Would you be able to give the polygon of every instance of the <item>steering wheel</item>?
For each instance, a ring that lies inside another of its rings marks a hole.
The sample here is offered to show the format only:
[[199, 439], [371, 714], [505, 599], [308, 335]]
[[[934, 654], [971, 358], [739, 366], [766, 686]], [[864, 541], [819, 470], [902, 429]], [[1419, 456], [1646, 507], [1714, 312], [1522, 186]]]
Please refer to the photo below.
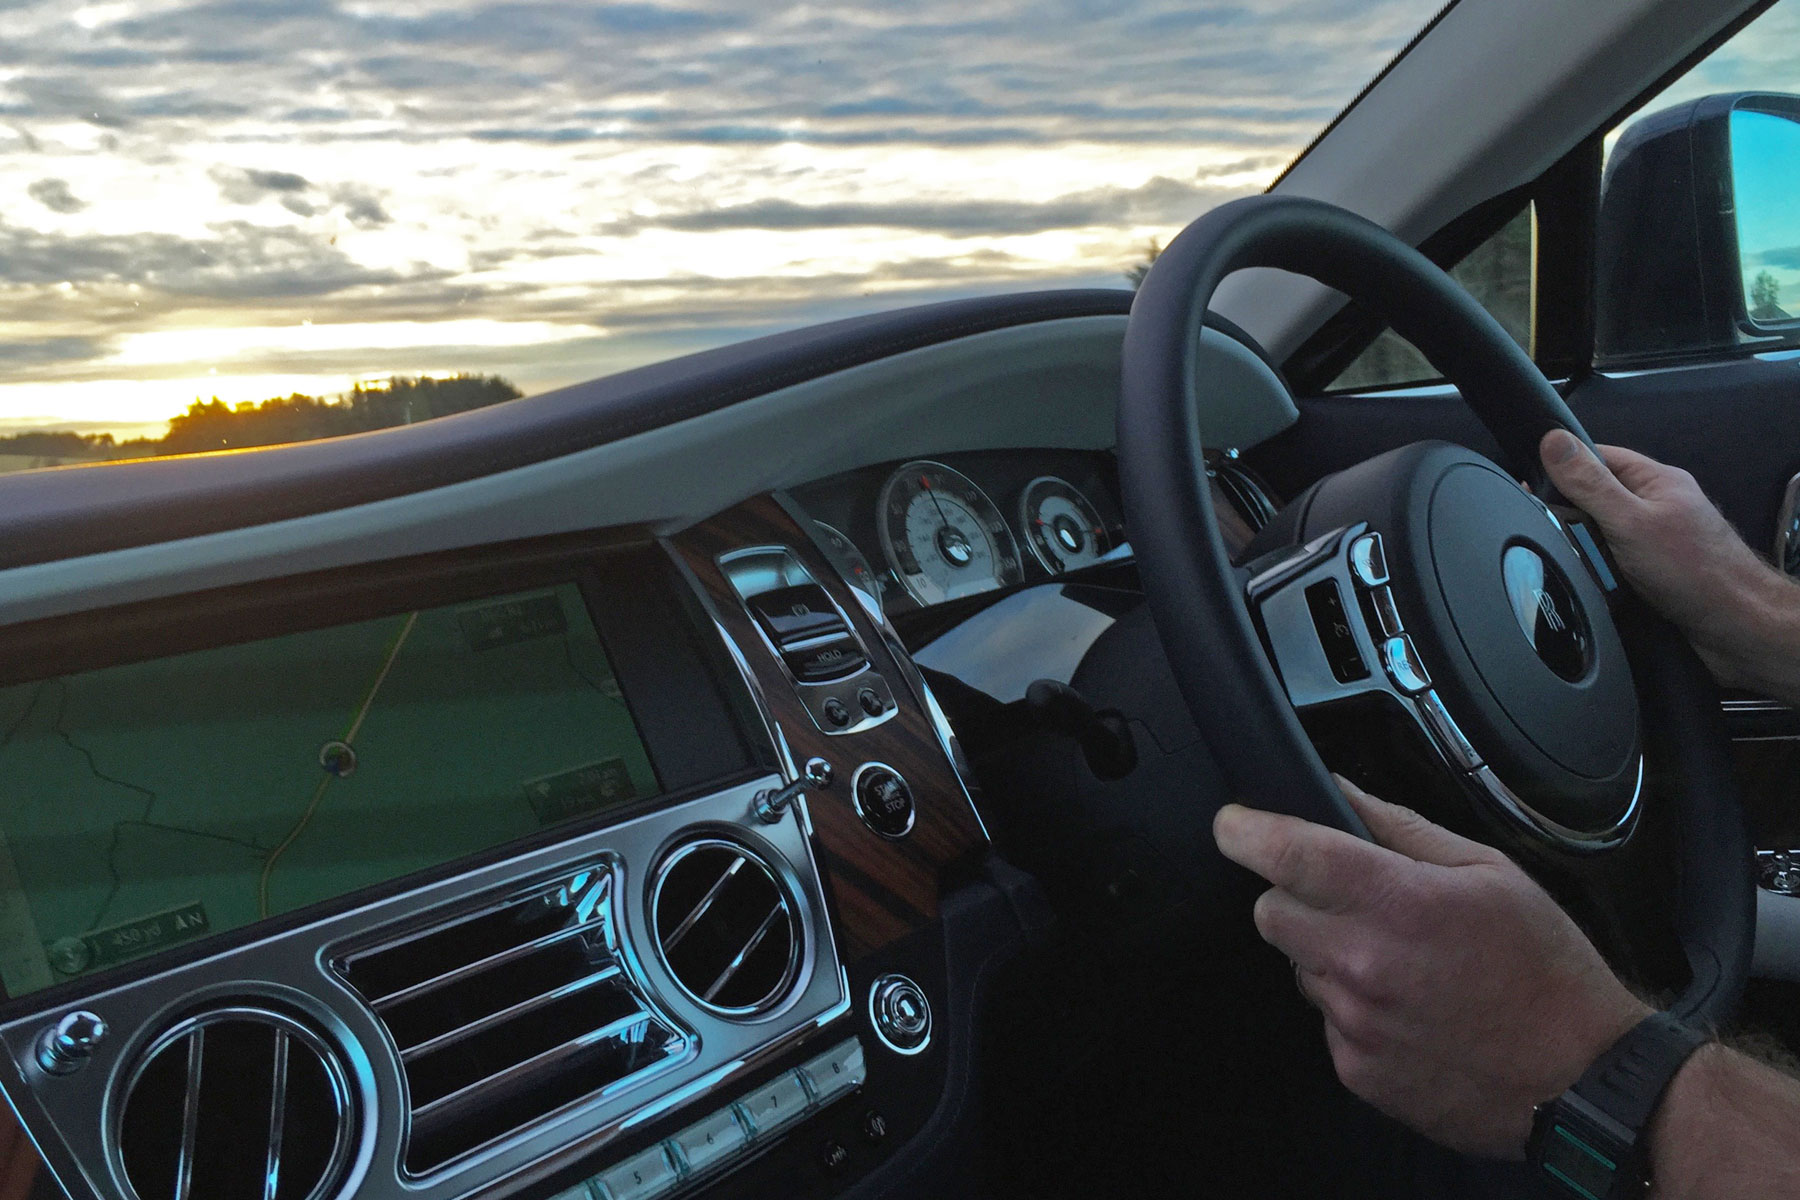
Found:
[[[1538, 440], [1553, 427], [1593, 442], [1541, 372], [1496, 321], [1436, 265], [1380, 227], [1332, 204], [1262, 195], [1225, 204], [1194, 221], [1160, 255], [1137, 293], [1125, 336], [1118, 450], [1128, 524], [1152, 615], [1191, 715], [1243, 801], [1368, 836], [1329, 775], [1302, 722], [1348, 704], [1407, 726], [1478, 835], [1544, 873], [1595, 867], [1642, 839], [1647, 809], [1672, 825], [1676, 878], [1671, 921], [1690, 973], [1674, 1011], [1692, 1020], [1721, 1024], [1737, 1005], [1748, 973], [1754, 936], [1753, 848], [1734, 785], [1715, 687], [1683, 637], [1634, 598], [1608, 567], [1596, 528], [1569, 509], [1559, 518], [1538, 466]], [[1219, 282], [1232, 271], [1271, 267], [1311, 277], [1370, 306], [1443, 373], [1499, 444], [1505, 465], [1444, 441], [1408, 444], [1321, 480], [1280, 512], [1243, 567], [1232, 563], [1215, 520], [1198, 428], [1206, 381], [1195, 373], [1204, 313]]]

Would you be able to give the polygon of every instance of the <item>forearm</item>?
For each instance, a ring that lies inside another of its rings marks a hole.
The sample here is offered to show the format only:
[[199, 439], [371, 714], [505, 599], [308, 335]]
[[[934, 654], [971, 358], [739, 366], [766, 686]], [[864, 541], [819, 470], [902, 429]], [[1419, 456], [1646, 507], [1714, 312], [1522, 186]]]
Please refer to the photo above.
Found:
[[1650, 1130], [1654, 1200], [1763, 1200], [1775, 1196], [1800, 1196], [1800, 1083], [1742, 1054], [1715, 1044], [1699, 1050], [1674, 1078]]
[[1716, 607], [1689, 630], [1694, 644], [1720, 681], [1800, 706], [1800, 584], [1758, 561], [1753, 568], [1745, 568], [1740, 585], [1721, 597]]

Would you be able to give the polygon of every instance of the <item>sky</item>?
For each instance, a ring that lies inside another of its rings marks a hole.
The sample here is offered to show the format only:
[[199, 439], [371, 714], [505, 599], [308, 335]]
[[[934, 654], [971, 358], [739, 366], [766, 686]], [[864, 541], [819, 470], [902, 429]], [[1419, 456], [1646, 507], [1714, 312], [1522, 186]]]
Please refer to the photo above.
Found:
[[715, 0], [584, 4], [321, 0], [130, 0], [83, 4], [0, 1], [0, 430], [56, 428], [152, 435], [197, 397], [239, 402], [297, 391], [325, 395], [395, 373], [498, 372], [531, 393], [784, 327], [942, 297], [1075, 284], [1117, 286], [1145, 248], [1220, 201], [1261, 190], [1432, 15], [1440, 0], [1070, 0], [1024, 5], [964, 0], [786, 5]]

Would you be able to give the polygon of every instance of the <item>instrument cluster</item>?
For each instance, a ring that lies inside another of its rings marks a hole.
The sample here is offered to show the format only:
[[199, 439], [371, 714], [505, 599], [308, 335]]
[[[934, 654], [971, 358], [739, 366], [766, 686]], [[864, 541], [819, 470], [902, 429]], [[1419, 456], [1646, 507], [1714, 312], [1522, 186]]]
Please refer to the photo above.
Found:
[[1092, 566], [1119, 548], [1124, 540], [1114, 464], [1110, 454], [1067, 451], [1027, 451], [950, 455], [858, 470], [795, 489], [791, 497], [813, 521], [820, 545], [846, 579], [877, 597], [889, 611], [932, 606]]

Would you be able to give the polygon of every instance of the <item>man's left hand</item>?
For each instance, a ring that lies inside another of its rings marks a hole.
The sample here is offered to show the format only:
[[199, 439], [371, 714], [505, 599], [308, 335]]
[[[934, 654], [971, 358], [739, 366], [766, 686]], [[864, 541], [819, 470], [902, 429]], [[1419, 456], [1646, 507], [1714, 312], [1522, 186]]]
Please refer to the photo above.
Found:
[[1615, 976], [1595, 948], [1550, 896], [1504, 854], [1441, 828], [1409, 810], [1383, 802], [1339, 780], [1376, 843], [1299, 819], [1230, 804], [1215, 817], [1214, 833], [1223, 854], [1275, 884], [1254, 906], [1259, 933], [1292, 959], [1301, 990], [1324, 1015], [1327, 1041], [1340, 1081], [1371, 1104], [1443, 1145], [1469, 1154], [1521, 1158], [1536, 1104], [1564, 1092], [1608, 1046], [1650, 1011]]

